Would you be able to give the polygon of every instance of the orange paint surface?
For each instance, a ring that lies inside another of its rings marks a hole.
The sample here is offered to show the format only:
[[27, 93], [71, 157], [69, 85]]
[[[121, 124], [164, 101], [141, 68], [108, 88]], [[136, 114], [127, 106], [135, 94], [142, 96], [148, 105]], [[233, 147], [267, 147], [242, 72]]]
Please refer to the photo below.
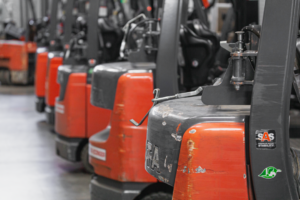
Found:
[[102, 130], [104, 130], [108, 125], [110, 121], [111, 113], [112, 113], [111, 110], [105, 109], [100, 108], [92, 105], [91, 102], [91, 84], [87, 84], [86, 87], [86, 109], [85, 109], [87, 113], [86, 115], [87, 117], [85, 118], [86, 122], [87, 126], [86, 124], [87, 129], [86, 134], [84, 137], [88, 137], [88, 138]]
[[145, 161], [146, 138], [147, 126], [147, 119], [140, 127], [136, 127], [128, 120], [133, 119], [139, 122], [152, 106], [151, 98], [153, 100], [153, 80], [152, 73], [128, 73], [121, 76], [118, 82], [115, 99], [113, 111], [111, 118], [111, 128], [109, 136], [106, 141], [97, 141], [90, 137], [90, 144], [98, 148], [106, 150], [106, 160], [103, 161], [90, 156], [90, 162], [93, 166], [96, 174], [112, 179], [123, 182], [157, 182], [157, 180], [145, 171], [144, 165]]
[[55, 103], [55, 98], [60, 95], [59, 94], [60, 85], [57, 82], [58, 67], [61, 65], [62, 65], [63, 59], [62, 57], [55, 57], [51, 59], [50, 58], [49, 64], [48, 75], [47, 73], [45, 88], [46, 91], [45, 96], [46, 104], [49, 106], [54, 107]]
[[210, 6], [210, 2], [209, 4], [208, 0], [202, 0], [203, 4], [204, 7], [207, 8]]
[[69, 78], [68, 83], [63, 101], [56, 101], [55, 116], [56, 121], [55, 124], [55, 131], [61, 135], [71, 138], [87, 138], [100, 131], [106, 128], [108, 124], [110, 119], [111, 111], [99, 108], [94, 106], [90, 104], [91, 85], [86, 83], [86, 73], [72, 73]]
[[68, 83], [63, 101], [57, 101], [55, 107], [55, 131], [61, 135], [66, 137], [81, 138], [84, 134], [85, 136], [86, 126], [85, 122], [86, 116], [85, 106], [86, 102], [86, 73], [77, 73], [75, 74], [71, 74], [69, 77]]
[[37, 97], [44, 97], [45, 95], [45, 86], [47, 71], [48, 56], [48, 52], [45, 52], [37, 54], [36, 64], [35, 75], [35, 93]]
[[242, 200], [248, 200], [248, 194], [245, 150], [244, 129], [244, 123], [202, 123], [190, 127], [185, 133], [183, 137], [181, 146], [178, 166], [174, 188], [173, 200], [197, 200], [201, 199], [210, 200], [223, 200], [228, 199], [232, 200], [237, 199]]
[[30, 43], [32, 48], [28, 49], [28, 43], [20, 41], [6, 40], [0, 40], [0, 65], [9, 69], [10, 70], [20, 71], [23, 70], [28, 70], [28, 53], [34, 53], [36, 50], [36, 44], [34, 43]]

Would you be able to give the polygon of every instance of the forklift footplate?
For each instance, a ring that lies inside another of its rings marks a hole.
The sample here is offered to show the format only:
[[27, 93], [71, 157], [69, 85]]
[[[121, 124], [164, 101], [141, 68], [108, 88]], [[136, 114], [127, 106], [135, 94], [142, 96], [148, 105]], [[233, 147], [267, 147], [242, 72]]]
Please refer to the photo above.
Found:
[[121, 182], [113, 180], [100, 176], [95, 175], [92, 179], [90, 185], [91, 196], [91, 200], [110, 200], [114, 199], [123, 200], [132, 200], [139, 195], [142, 190], [151, 184], [152, 183], [144, 183], [136, 182], [138, 183], [130, 182]]
[[45, 110], [46, 112], [46, 119], [48, 124], [53, 125], [54, 125], [55, 121], [55, 116], [54, 107], [46, 106]]
[[36, 100], [36, 110], [37, 112], [41, 112], [41, 113], [45, 111], [45, 105], [46, 107], [45, 102], [45, 98], [43, 97], [37, 97]]
[[81, 142], [82, 144], [83, 139], [79, 138], [67, 138], [58, 134], [57, 135], [55, 140], [56, 142], [56, 149], [57, 155], [67, 160], [73, 162], [77, 162], [81, 160], [77, 154], [77, 151], [80, 146]]

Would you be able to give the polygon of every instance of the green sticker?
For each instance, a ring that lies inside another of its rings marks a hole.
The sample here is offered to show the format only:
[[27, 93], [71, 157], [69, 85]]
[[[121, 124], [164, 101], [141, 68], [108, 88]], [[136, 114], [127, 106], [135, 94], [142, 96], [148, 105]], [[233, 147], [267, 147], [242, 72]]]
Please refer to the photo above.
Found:
[[275, 177], [278, 172], [282, 172], [281, 171], [280, 169], [275, 169], [277, 168], [270, 166], [272, 167], [269, 167], [265, 168], [261, 174], [257, 176], [267, 179], [271, 179]]
[[95, 68], [90, 68], [88, 72], [89, 74], [93, 74], [93, 69]]

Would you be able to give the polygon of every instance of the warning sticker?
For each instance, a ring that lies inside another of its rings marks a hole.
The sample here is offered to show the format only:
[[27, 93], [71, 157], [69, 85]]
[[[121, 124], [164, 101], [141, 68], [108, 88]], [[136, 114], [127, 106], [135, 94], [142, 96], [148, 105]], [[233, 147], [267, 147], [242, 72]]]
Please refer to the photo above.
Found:
[[96, 147], [90, 144], [89, 145], [89, 155], [97, 159], [104, 161], [106, 161], [106, 150], [101, 148]]
[[275, 130], [261, 129], [263, 130], [257, 130], [255, 134], [256, 136], [256, 148], [259, 149], [263, 150], [263, 149], [267, 150], [271, 149], [275, 149], [276, 147], [276, 134]]

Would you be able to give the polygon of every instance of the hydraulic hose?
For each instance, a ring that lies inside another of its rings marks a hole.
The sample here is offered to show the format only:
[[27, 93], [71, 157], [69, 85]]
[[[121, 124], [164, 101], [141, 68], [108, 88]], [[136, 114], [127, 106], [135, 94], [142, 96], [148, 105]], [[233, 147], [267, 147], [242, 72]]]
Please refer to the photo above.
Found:
[[242, 31], [246, 31], [251, 32], [257, 36], [259, 39], [260, 37], [260, 33], [255, 29], [251, 26], [247, 26], [243, 28], [242, 27]]

